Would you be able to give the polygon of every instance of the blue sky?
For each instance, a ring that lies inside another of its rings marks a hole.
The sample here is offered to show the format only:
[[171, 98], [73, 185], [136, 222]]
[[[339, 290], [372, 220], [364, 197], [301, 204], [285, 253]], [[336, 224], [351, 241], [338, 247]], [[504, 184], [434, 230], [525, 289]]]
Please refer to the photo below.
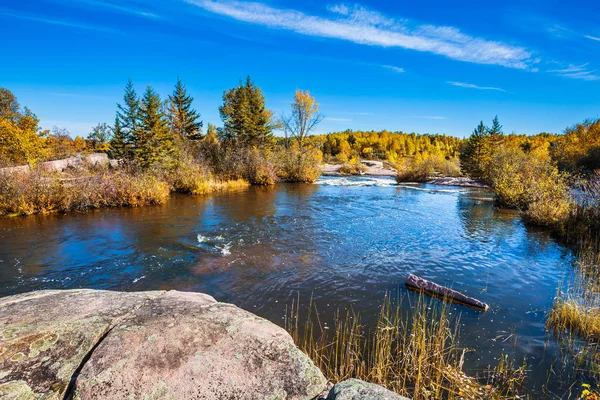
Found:
[[468, 135], [479, 120], [490, 121], [497, 113], [507, 133], [562, 132], [566, 126], [600, 115], [600, 5], [597, 1], [507, 0], [500, 2], [470, 1], [450, 2], [438, 0], [337, 2], [268, 0], [261, 2], [218, 0], [77, 0], [29, 0], [0, 2], [0, 32], [4, 38], [0, 74], [0, 86], [10, 88], [24, 104], [38, 114], [45, 128], [65, 127], [74, 135], [86, 135], [97, 122], [113, 123], [116, 103], [121, 101], [125, 83], [130, 76], [140, 93], [149, 84], [165, 97], [179, 75], [195, 98], [196, 106], [204, 121], [220, 125], [218, 110], [223, 92], [248, 74], [263, 90], [269, 107], [277, 114], [287, 111], [295, 89], [308, 89], [317, 98], [325, 118], [317, 132], [382, 129], [424, 133], [445, 133], [460, 136]]

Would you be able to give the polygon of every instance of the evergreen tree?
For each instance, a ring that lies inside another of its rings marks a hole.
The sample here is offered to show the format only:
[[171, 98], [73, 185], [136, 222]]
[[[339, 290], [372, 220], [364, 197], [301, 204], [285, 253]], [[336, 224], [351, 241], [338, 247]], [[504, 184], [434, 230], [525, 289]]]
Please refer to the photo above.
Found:
[[112, 138], [110, 142], [110, 153], [112, 158], [120, 160], [131, 158], [128, 156], [129, 148], [126, 135], [121, 126], [120, 117], [116, 116], [114, 125], [112, 128]]
[[168, 97], [168, 109], [172, 132], [178, 137], [193, 140], [198, 140], [202, 138], [201, 129], [203, 124], [199, 120], [200, 116], [198, 112], [192, 108], [193, 97], [187, 94], [186, 86], [178, 79], [173, 94]]
[[238, 86], [225, 92], [223, 96], [223, 105], [218, 109], [225, 126], [220, 132], [221, 140], [228, 145], [235, 144], [246, 147], [255, 147], [259, 148], [270, 147], [273, 143], [273, 136], [272, 132], [273, 128], [272, 122], [273, 112], [265, 108], [265, 100], [261, 90], [248, 77], [244, 85], [241, 81]]
[[[126, 147], [132, 147], [136, 140], [135, 137], [137, 135], [140, 124], [140, 101], [133, 85], [133, 82], [129, 79], [125, 88], [124, 101], [124, 105], [118, 104], [117, 117], [119, 121], [120, 129], [122, 130], [124, 141]], [[125, 157], [130, 156], [130, 152], [126, 151], [122, 153]]]
[[498, 116], [496, 115], [492, 122], [492, 125], [490, 129], [489, 127], [488, 134], [491, 136], [502, 136], [503, 134], [502, 130], [502, 126], [499, 121]]
[[479, 125], [474, 130], [471, 135], [466, 141], [461, 149], [459, 156], [462, 170], [465, 173], [474, 178], [481, 178], [483, 172], [481, 169], [481, 158], [485, 139], [488, 135], [488, 129], [484, 124], [482, 120]]
[[162, 107], [160, 96], [149, 85], [140, 103], [140, 120], [134, 136], [134, 152], [136, 161], [144, 168], [160, 163], [164, 164], [169, 162], [169, 157], [174, 150], [174, 142], [173, 137], [169, 129], [168, 122]]

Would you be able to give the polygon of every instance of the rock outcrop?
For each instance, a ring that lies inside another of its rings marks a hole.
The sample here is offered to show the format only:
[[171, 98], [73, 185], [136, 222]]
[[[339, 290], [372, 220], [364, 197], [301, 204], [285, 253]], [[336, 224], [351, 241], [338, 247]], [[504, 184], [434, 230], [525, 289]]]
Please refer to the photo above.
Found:
[[406, 400], [410, 400], [405, 397], [399, 395], [386, 389], [381, 386], [363, 381], [358, 379], [348, 379], [334, 385], [327, 396], [326, 400]]
[[326, 381], [321, 372], [294, 344], [291, 337], [282, 328], [232, 305], [218, 302], [206, 294], [162, 291], [130, 293], [88, 290], [42, 291], [0, 299], [0, 399], [61, 399], [65, 398], [92, 399], [312, 399], [324, 389]]

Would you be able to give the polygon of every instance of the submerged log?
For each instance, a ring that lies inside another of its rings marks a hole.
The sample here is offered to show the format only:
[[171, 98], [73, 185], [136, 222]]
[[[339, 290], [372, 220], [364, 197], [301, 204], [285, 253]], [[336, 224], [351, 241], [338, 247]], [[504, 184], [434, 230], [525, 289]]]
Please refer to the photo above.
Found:
[[436, 297], [441, 297], [449, 301], [469, 306], [481, 310], [486, 311], [490, 308], [487, 304], [463, 294], [457, 291], [437, 284], [426, 280], [415, 275], [409, 274], [406, 281], [406, 285], [410, 289], [416, 290]]

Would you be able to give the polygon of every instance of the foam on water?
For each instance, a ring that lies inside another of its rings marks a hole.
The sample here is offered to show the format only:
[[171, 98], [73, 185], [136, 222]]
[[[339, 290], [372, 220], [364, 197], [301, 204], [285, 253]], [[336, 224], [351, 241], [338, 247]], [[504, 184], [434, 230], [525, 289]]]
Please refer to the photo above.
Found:
[[315, 184], [330, 186], [343, 186], [366, 187], [389, 187], [396, 186], [396, 182], [392, 178], [386, 177], [322, 177], [315, 182]]
[[231, 255], [231, 243], [227, 243], [221, 247], [217, 246], [214, 247], [218, 250], [219, 250], [222, 255], [225, 256]]

